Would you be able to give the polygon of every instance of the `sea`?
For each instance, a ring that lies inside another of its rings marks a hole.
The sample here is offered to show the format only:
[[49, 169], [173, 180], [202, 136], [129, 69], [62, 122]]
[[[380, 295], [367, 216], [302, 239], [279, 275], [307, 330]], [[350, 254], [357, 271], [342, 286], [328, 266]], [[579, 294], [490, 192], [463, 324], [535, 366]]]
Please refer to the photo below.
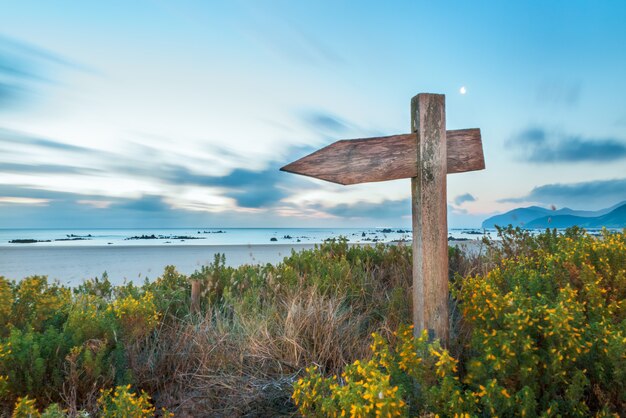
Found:
[[[65, 285], [74, 286], [86, 279], [101, 277], [105, 271], [114, 285], [132, 281], [136, 283], [157, 279], [167, 265], [174, 265], [181, 273], [190, 274], [202, 266], [212, 263], [216, 254], [224, 254], [227, 265], [278, 263], [292, 252], [312, 248], [328, 240], [344, 238], [351, 244], [365, 244], [410, 242], [412, 234], [408, 228], [228, 228], [110, 229], [0, 229], [0, 276], [17, 281], [33, 275], [44, 275]], [[470, 240], [480, 239], [485, 235], [494, 236], [496, 231], [477, 229], [452, 229], [448, 232], [451, 239]]]

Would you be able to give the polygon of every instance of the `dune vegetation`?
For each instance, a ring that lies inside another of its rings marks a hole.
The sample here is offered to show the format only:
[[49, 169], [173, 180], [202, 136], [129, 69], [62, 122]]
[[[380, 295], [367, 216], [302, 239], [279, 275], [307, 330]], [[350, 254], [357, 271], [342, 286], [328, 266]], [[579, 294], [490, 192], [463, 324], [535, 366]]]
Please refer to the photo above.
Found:
[[[97, 416], [344, 416], [619, 416], [626, 408], [626, 231], [594, 237], [577, 228], [558, 235], [554, 230], [535, 236], [521, 230], [505, 229], [499, 242], [486, 241], [471, 252], [450, 248], [450, 281], [451, 343], [447, 349], [421, 335], [414, 337], [410, 326], [411, 298], [411, 248], [402, 245], [350, 246], [344, 241], [326, 243], [313, 250], [293, 254], [277, 265], [226, 267], [222, 256], [188, 277], [169, 266], [156, 281], [112, 287], [106, 275], [71, 289], [37, 276], [15, 282], [0, 278], [0, 415], [56, 417]], [[191, 308], [191, 282], [199, 283], [202, 290], [198, 305]]]

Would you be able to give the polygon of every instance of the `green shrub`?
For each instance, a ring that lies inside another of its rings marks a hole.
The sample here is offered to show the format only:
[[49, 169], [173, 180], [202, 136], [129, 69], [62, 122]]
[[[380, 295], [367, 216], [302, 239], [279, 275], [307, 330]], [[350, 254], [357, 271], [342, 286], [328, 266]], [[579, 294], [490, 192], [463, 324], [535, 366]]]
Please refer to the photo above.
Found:
[[5, 277], [0, 276], [0, 337], [5, 336], [7, 330], [7, 326], [11, 319], [11, 314], [13, 303], [13, 291], [10, 282], [4, 278]]
[[58, 399], [58, 390], [63, 380], [61, 366], [63, 362], [63, 334], [51, 327], [42, 332], [37, 332], [29, 327], [23, 330], [16, 328], [12, 328], [8, 337], [4, 340], [4, 344], [10, 346], [10, 351], [0, 359], [0, 375], [7, 376], [7, 384], [10, 400], [14, 400], [16, 396], [23, 396], [27, 395], [38, 400], [51, 399]]
[[79, 294], [74, 297], [73, 303], [68, 308], [68, 316], [63, 328], [65, 334], [71, 346], [79, 346], [84, 342], [90, 340], [114, 340], [114, 329], [112, 319], [107, 311], [108, 303], [100, 297], [90, 294]]
[[90, 295], [108, 301], [112, 300], [115, 290], [115, 288], [109, 280], [107, 272], [105, 271], [101, 278], [96, 277], [92, 279], [86, 279], [74, 289], [74, 294], [85, 295]]
[[[14, 284], [0, 277], [0, 292], [2, 316], [0, 320], [0, 406], [5, 412], [14, 410], [12, 406], [19, 399], [21, 403], [17, 413], [35, 402], [43, 406], [56, 402], [66, 402], [74, 410], [95, 408], [98, 389], [117, 383], [121, 384], [132, 381], [132, 372], [129, 367], [127, 348], [146, 338], [159, 322], [159, 314], [156, 310], [152, 293], [132, 286], [111, 287], [108, 279], [88, 281], [73, 291], [56, 283], [48, 284], [45, 277], [35, 276]], [[44, 411], [44, 416], [54, 416], [52, 411]]]
[[67, 411], [61, 408], [58, 404], [55, 403], [50, 405], [41, 413], [41, 418], [67, 418], [68, 416]]
[[71, 301], [71, 293], [69, 289], [56, 283], [49, 284], [45, 276], [33, 276], [24, 279], [14, 286], [14, 295], [12, 303], [12, 309], [9, 322], [12, 326], [23, 329], [30, 327], [37, 331], [41, 331], [50, 325], [55, 325], [63, 322], [65, 318], [66, 309]]
[[164, 320], [169, 318], [178, 319], [183, 318], [189, 314], [190, 310], [190, 286], [188, 277], [178, 272], [174, 266], [166, 266], [162, 275], [152, 282], [148, 283], [143, 286], [145, 290], [151, 292], [154, 296], [154, 302], [156, 310], [161, 313]]

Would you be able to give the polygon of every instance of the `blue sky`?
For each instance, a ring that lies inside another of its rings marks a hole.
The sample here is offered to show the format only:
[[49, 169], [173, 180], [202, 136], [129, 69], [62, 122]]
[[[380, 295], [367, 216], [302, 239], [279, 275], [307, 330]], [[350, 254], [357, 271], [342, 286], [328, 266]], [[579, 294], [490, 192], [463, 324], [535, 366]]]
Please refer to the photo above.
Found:
[[448, 176], [449, 226], [476, 226], [488, 215], [520, 206], [533, 205], [598, 209], [626, 199], [626, 4], [622, 1], [433, 2], [225, 1], [0, 2], [0, 227], [331, 226], [406, 226], [410, 225], [409, 180], [344, 187], [279, 172], [277, 168], [337, 139], [408, 133], [410, 97], [421, 92], [446, 93], [447, 129], [479, 127], [482, 131], [487, 170]]

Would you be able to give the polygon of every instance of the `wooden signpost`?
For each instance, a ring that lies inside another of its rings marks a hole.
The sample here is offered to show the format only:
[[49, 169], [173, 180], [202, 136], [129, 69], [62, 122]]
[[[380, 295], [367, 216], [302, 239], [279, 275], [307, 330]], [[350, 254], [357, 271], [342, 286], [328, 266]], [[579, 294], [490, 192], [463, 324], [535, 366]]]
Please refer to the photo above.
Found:
[[446, 174], [480, 170], [485, 168], [480, 129], [446, 131], [445, 116], [445, 95], [423, 93], [414, 97], [411, 102], [411, 133], [386, 137], [346, 140], [341, 140], [285, 166], [280, 170], [317, 178], [344, 185], [411, 178], [413, 242], [413, 318], [416, 335], [427, 329], [431, 338], [438, 338], [447, 346], [449, 330], [448, 305], [448, 248]]

